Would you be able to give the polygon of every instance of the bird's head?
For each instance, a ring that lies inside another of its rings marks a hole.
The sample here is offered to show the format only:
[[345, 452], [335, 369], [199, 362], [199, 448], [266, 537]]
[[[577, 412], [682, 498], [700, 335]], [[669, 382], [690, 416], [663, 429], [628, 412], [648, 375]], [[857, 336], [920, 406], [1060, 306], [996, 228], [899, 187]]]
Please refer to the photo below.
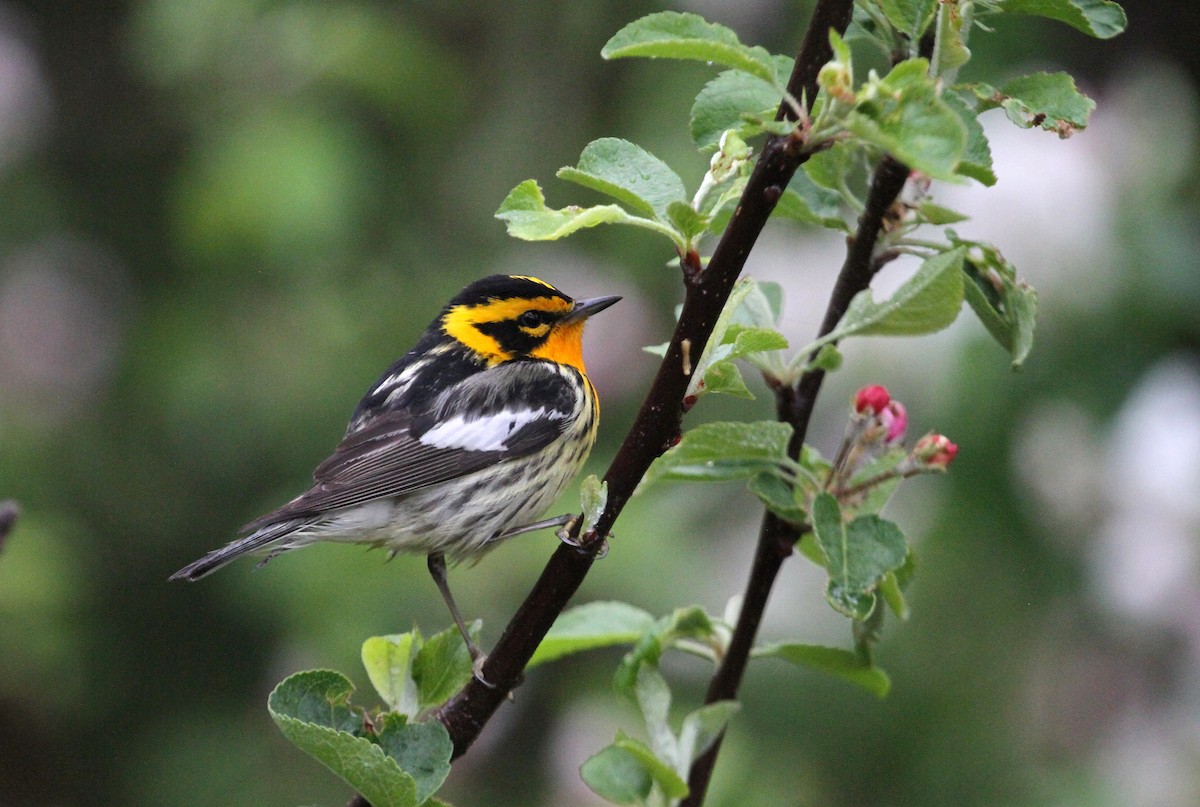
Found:
[[621, 299], [618, 295], [575, 300], [548, 283], [533, 277], [510, 275], [493, 275], [470, 284], [450, 301], [439, 318], [440, 327], [447, 336], [490, 365], [521, 358], [538, 358], [573, 366], [583, 372], [582, 335], [586, 319]]

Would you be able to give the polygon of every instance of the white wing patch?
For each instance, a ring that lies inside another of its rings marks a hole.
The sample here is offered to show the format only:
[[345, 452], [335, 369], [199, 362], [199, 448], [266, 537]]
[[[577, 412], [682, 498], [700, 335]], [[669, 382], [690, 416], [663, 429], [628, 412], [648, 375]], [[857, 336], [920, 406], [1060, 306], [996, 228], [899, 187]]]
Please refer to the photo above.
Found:
[[441, 449], [461, 449], [479, 451], [502, 451], [507, 449], [507, 442], [509, 438], [527, 424], [542, 419], [561, 420], [567, 417], [566, 413], [541, 407], [535, 410], [527, 409], [501, 412], [491, 415], [469, 419], [459, 415], [450, 418], [424, 433], [419, 439], [422, 444]]

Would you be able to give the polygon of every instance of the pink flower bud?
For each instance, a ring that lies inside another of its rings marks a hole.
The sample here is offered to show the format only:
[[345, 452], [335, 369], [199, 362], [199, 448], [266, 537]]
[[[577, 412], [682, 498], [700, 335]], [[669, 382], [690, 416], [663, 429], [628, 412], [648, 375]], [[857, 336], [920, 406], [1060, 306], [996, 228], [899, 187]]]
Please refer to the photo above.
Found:
[[904, 436], [907, 424], [907, 413], [905, 407], [897, 400], [891, 400], [879, 414], [880, 422], [886, 427], [886, 442], [890, 444], [901, 440]]
[[944, 468], [954, 459], [958, 452], [958, 446], [941, 434], [931, 433], [921, 438], [917, 443], [913, 451], [914, 456], [926, 465]]
[[859, 390], [854, 397], [854, 408], [856, 412], [864, 414], [882, 413], [891, 400], [888, 390], [883, 385], [870, 385]]

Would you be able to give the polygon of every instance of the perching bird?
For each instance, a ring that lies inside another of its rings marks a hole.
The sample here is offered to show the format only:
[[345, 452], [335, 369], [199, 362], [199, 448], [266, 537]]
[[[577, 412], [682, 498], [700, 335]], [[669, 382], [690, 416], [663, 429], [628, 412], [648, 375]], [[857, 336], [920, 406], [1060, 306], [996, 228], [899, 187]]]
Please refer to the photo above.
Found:
[[335, 453], [317, 467], [312, 488], [278, 509], [242, 527], [245, 536], [177, 571], [170, 579], [197, 580], [245, 553], [266, 553], [266, 558], [320, 541], [359, 543], [428, 556], [428, 567], [478, 666], [483, 656], [472, 641], [447, 584], [445, 560], [477, 559], [503, 539], [537, 527], [564, 523], [554, 519], [531, 525], [556, 499], [583, 464], [594, 442], [598, 420], [597, 396], [583, 366], [582, 337], [586, 319], [621, 299], [615, 295], [575, 301], [548, 283], [533, 277], [493, 275], [472, 283], [451, 299], [410, 351], [384, 372], [361, 400]]

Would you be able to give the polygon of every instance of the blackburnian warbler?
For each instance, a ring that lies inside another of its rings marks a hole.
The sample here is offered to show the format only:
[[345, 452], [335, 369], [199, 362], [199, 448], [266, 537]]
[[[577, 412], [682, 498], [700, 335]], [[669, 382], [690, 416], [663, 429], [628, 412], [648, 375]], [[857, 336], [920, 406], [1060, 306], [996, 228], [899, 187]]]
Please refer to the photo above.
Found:
[[563, 524], [562, 519], [530, 524], [550, 506], [581, 467], [595, 440], [598, 418], [597, 397], [582, 360], [582, 336], [586, 319], [621, 299], [613, 296], [574, 300], [544, 281], [532, 277], [496, 275], [472, 283], [453, 298], [427, 328], [413, 349], [384, 372], [362, 398], [336, 451], [315, 469], [313, 487], [280, 508], [242, 527], [245, 536], [179, 570], [170, 579], [197, 580], [246, 553], [266, 553], [265, 562], [279, 553], [321, 541], [359, 543], [428, 556], [428, 567], [478, 665], [483, 656], [470, 638], [447, 583], [445, 560], [477, 559], [503, 539], [536, 527]]

